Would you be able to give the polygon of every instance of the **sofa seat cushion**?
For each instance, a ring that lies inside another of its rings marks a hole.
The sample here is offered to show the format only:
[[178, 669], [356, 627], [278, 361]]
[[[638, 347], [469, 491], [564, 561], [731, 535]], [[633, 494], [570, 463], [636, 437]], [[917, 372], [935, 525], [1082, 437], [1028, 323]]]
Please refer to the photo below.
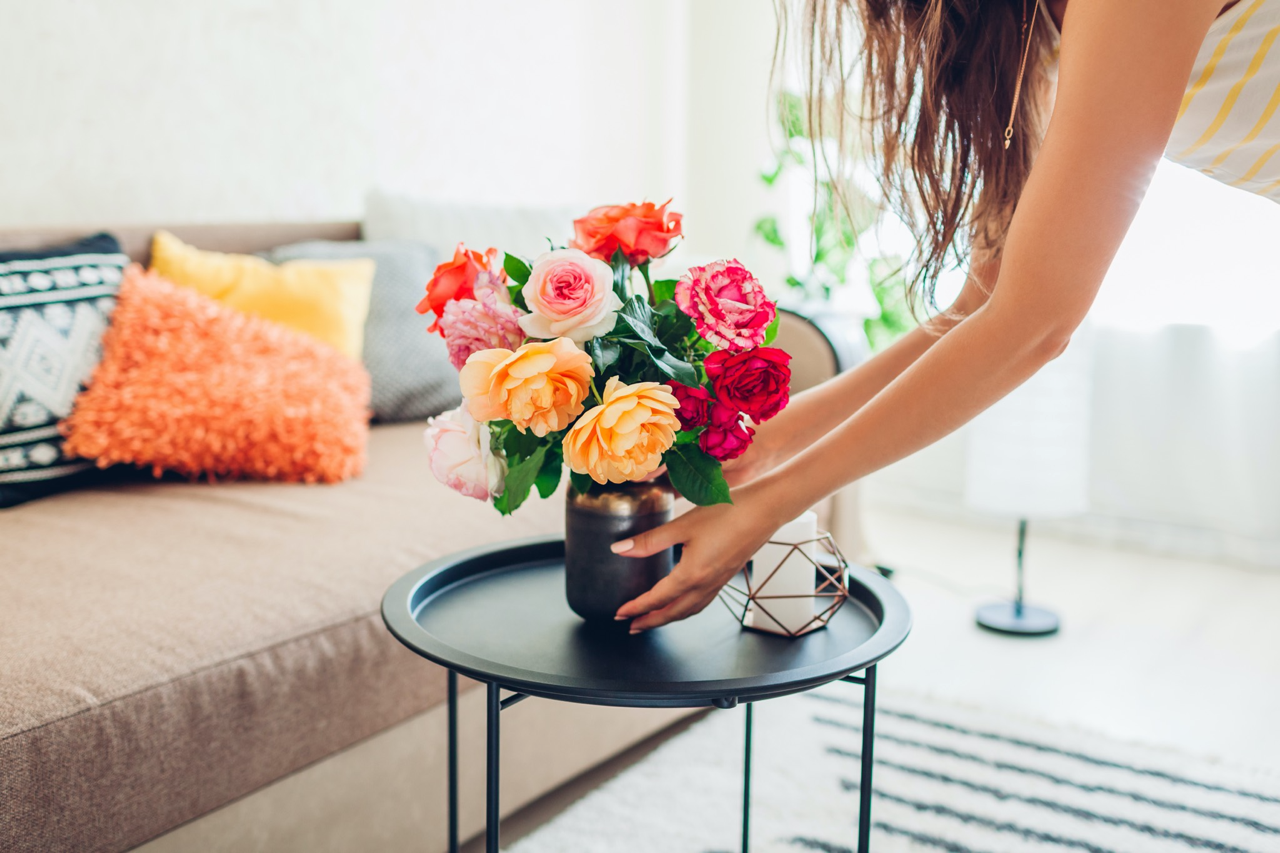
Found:
[[421, 439], [422, 423], [374, 428], [364, 475], [341, 485], [143, 483], [74, 492], [3, 512], [0, 522], [0, 851], [122, 851], [426, 709], [443, 699], [443, 671], [403, 649], [381, 626], [380, 597], [395, 578], [428, 560], [482, 543], [562, 530], [561, 501], [532, 500], [511, 518], [500, 518], [488, 505], [453, 494], [431, 477]]

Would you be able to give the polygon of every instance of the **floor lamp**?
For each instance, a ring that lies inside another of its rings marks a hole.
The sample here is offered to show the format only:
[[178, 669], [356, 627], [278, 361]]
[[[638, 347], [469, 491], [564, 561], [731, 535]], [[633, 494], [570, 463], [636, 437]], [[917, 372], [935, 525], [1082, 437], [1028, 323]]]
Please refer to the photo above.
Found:
[[976, 623], [983, 628], [1012, 636], [1041, 636], [1057, 632], [1061, 621], [1052, 610], [1026, 604], [1024, 559], [1028, 521], [1068, 517], [1088, 510], [1089, 474], [1089, 436], [1092, 388], [1090, 335], [1086, 328], [1078, 332], [1065, 353], [1004, 399], [975, 419], [969, 428], [964, 497], [967, 508], [1017, 520], [1016, 589], [1013, 599], [984, 605], [976, 611]]

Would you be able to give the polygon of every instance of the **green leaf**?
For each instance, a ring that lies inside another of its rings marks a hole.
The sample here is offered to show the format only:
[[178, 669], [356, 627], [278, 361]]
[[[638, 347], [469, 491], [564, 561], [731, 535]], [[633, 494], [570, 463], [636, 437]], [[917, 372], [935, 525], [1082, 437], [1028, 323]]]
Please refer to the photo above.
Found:
[[546, 443], [531, 431], [522, 432], [508, 421], [502, 441], [503, 452], [509, 465], [518, 464], [531, 457], [541, 448], [545, 451]]
[[754, 224], [754, 232], [770, 245], [780, 249], [785, 249], [785, 244], [780, 233], [778, 221], [776, 217], [768, 216], [760, 219]]
[[724, 478], [720, 464], [692, 444], [676, 444], [666, 451], [664, 458], [672, 484], [679, 493], [695, 504], [702, 506], [723, 503], [732, 503], [729, 488]]
[[560, 485], [563, 471], [562, 454], [557, 447], [551, 449], [555, 452], [547, 452], [535, 479], [535, 485], [541, 497], [545, 499], [550, 497]]
[[655, 315], [643, 297], [637, 295], [627, 300], [618, 313], [618, 321], [613, 334], [623, 341], [629, 338], [640, 341], [656, 350], [661, 351], [667, 349], [653, 331]]
[[663, 279], [652, 282], [652, 290], [653, 300], [655, 304], [674, 299], [674, 294], [678, 279]]
[[544, 458], [549, 448], [543, 443], [526, 459], [514, 465], [509, 464], [506, 476], [503, 494], [494, 500], [494, 506], [504, 515], [511, 514], [523, 504], [535, 482], [543, 465]]
[[586, 352], [591, 356], [596, 374], [600, 376], [605, 375], [608, 370], [616, 364], [621, 353], [621, 348], [618, 341], [600, 337], [589, 339], [585, 346]]
[[588, 475], [570, 471], [570, 481], [574, 490], [581, 494], [586, 494], [594, 484], [592, 478]]
[[687, 386], [695, 386], [699, 384], [699, 379], [697, 371], [693, 366], [666, 351], [655, 352], [650, 348], [649, 354], [658, 369], [669, 377]]
[[773, 320], [766, 329], [764, 340], [764, 345], [768, 346], [775, 340], [779, 329], [781, 317], [781, 312], [777, 312]]
[[503, 267], [509, 279], [513, 281], [518, 285], [523, 285], [528, 281], [531, 271], [530, 264], [517, 256], [507, 253], [504, 258]]
[[628, 286], [631, 270], [631, 264], [625, 255], [619, 247], [615, 252], [610, 263], [614, 273], [614, 291], [625, 304], [631, 297], [628, 291]]
[[698, 441], [701, 430], [690, 430], [678, 432], [676, 435], [675, 445], [681, 445], [692, 444]]

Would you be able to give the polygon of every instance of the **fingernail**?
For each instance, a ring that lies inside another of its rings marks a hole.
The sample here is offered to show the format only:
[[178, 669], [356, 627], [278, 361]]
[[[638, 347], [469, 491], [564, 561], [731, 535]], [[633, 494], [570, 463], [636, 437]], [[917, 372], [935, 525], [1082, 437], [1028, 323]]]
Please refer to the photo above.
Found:
[[613, 617], [615, 621], [624, 621], [629, 618], [628, 617], [620, 615], [616, 615]]
[[634, 539], [627, 539], [614, 543], [610, 546], [613, 553], [618, 554], [624, 553], [633, 549], [634, 545]]
[[632, 627], [629, 631], [629, 635], [636, 635], [641, 633], [646, 629]]

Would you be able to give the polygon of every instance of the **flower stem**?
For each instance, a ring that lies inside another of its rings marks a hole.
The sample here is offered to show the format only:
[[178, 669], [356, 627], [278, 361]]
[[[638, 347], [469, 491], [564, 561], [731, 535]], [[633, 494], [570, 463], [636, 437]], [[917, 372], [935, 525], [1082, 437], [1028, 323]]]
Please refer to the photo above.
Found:
[[654, 303], [653, 290], [649, 272], [649, 262], [646, 261], [638, 266], [646, 285], [647, 296], [649, 304], [653, 307]]

